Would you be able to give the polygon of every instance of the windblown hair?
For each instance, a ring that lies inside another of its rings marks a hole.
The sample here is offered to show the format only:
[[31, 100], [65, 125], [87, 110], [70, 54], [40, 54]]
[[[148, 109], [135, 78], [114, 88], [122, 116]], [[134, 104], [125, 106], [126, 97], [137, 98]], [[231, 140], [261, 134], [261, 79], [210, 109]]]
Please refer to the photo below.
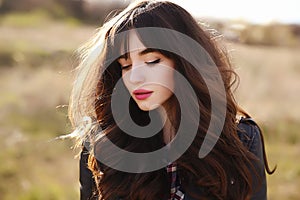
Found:
[[[114, 51], [122, 52], [121, 48], [127, 42], [128, 38], [124, 38], [122, 46], [114, 40], [115, 35], [135, 28], [140, 39], [147, 48], [147, 36], [139, 32], [138, 28], [149, 27], [156, 27], [170, 29], [186, 35], [201, 45], [213, 61], [222, 77], [226, 94], [226, 99], [218, 99], [226, 103], [226, 115], [222, 132], [215, 146], [206, 157], [199, 159], [198, 154], [200, 148], [206, 135], [215, 133], [207, 133], [210, 120], [221, 116], [212, 116], [210, 96], [207, 85], [195, 67], [183, 58], [171, 52], [158, 49], [163, 55], [174, 60], [176, 70], [189, 82], [196, 94], [198, 99], [186, 98], [183, 106], [179, 108], [177, 100], [173, 95], [167, 104], [173, 109], [166, 109], [173, 125], [177, 131], [180, 123], [181, 108], [188, 110], [189, 115], [183, 116], [192, 124], [198, 126], [198, 131], [190, 147], [176, 161], [181, 184], [185, 192], [196, 199], [205, 199], [213, 196], [217, 199], [248, 199], [254, 191], [252, 176], [254, 170], [251, 164], [257, 158], [244, 147], [237, 134], [236, 116], [240, 114], [248, 116], [235, 102], [232, 92], [232, 86], [238, 80], [225, 49], [218, 43], [217, 36], [213, 34], [204, 26], [199, 25], [195, 19], [186, 11], [178, 5], [165, 1], [140, 1], [133, 3], [124, 10], [104, 24], [90, 41], [80, 49], [81, 59], [70, 102], [70, 119], [75, 128], [82, 128], [84, 116], [92, 119], [92, 127], [85, 131], [81, 129], [79, 140], [80, 145], [92, 135], [96, 135], [94, 143], [97, 147], [93, 150], [105, 152], [114, 159], [113, 155], [109, 155], [109, 150], [103, 148], [100, 135], [104, 135], [120, 148], [132, 152], [151, 152], [164, 147], [162, 130], [154, 136], [147, 138], [136, 138], [125, 133], [117, 124], [112, 114], [111, 101], [115, 86], [121, 78], [121, 68], [117, 60], [109, 60]], [[91, 153], [89, 165], [93, 172], [97, 183], [99, 198], [108, 200], [117, 197], [124, 199], [139, 199], [148, 200], [168, 198], [170, 185], [165, 169], [144, 173], [130, 173], [118, 171], [101, 163]], [[134, 100], [130, 99], [129, 104], [130, 116], [122, 115], [124, 124], [131, 118], [137, 124], [143, 126], [149, 124], [149, 112], [140, 110]], [[175, 89], [184, 97], [190, 96], [179, 83], [175, 85]], [[193, 110], [198, 107], [200, 114], [200, 121], [195, 121]], [[165, 41], [168, 46], [176, 44], [176, 38], [169, 38]], [[208, 68], [212, 66], [210, 62], [205, 60], [199, 67]], [[273, 173], [269, 168], [264, 153], [264, 163], [268, 173]], [[191, 48], [189, 53], [196, 56], [201, 52], [195, 52]], [[125, 86], [121, 84], [121, 89], [126, 90]], [[177, 46], [179, 50], [185, 47]], [[231, 185], [233, 179], [235, 183]]]

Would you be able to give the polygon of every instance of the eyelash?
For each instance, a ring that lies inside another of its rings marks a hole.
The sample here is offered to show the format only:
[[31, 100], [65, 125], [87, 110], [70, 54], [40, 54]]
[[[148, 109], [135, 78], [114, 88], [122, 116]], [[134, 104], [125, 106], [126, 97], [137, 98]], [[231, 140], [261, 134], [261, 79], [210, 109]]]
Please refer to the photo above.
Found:
[[[156, 59], [156, 60], [148, 62], [144, 62], [148, 65], [153, 65], [159, 63], [161, 59]], [[124, 70], [130, 67], [131, 67], [131, 63], [130, 65], [122, 66], [121, 67], [122, 70]]]
[[121, 70], [124, 70], [130, 67], [131, 67], [131, 65], [127, 65], [125, 66], [121, 66]]
[[146, 62], [146, 64], [152, 65], [150, 64], [156, 64], [160, 62], [160, 59], [156, 59], [156, 60], [150, 62]]

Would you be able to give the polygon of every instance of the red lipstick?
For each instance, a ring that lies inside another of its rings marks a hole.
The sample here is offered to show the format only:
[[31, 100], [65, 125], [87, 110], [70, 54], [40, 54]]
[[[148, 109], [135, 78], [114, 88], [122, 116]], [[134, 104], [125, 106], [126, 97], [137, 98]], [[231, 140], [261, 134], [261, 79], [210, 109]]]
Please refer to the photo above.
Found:
[[151, 91], [143, 89], [136, 89], [138, 90], [134, 90], [133, 93], [135, 95], [136, 99], [141, 100], [143, 100], [149, 97], [150, 97], [153, 92], [154, 91]]

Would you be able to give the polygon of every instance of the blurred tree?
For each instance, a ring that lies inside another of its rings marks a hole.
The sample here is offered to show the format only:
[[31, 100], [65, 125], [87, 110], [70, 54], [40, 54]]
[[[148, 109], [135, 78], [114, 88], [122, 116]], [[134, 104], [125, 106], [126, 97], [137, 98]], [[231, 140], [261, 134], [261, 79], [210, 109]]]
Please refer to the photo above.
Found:
[[300, 41], [300, 24], [292, 24], [291, 27], [295, 36], [297, 36]]
[[82, 0], [55, 0], [53, 1], [57, 3], [55, 4], [61, 5], [65, 10], [68, 14], [79, 19], [85, 19], [85, 16], [84, 5], [86, 1]]
[[119, 0], [112, 1], [110, 0], [103, 0], [99, 1], [85, 0], [85, 2], [83, 5], [85, 20], [86, 21], [91, 23], [102, 24], [105, 20], [105, 19], [114, 15], [114, 13], [115, 13], [122, 9], [126, 7], [128, 3], [128, 0], [127, 2]]
[[99, 1], [85, 0], [0, 0], [0, 14], [4, 14], [10, 12], [25, 12], [30, 11], [36, 9], [42, 9], [48, 12], [52, 17], [57, 18], [63, 18], [69, 16], [74, 17], [83, 21], [87, 23], [94, 23], [101, 24], [105, 19], [108, 14], [113, 10], [117, 10], [123, 8], [127, 6], [128, 2], [115, 0], [116, 1], [104, 0]]
[[243, 43], [256, 45], [257, 44], [263, 45], [278, 46], [295, 46], [299, 45], [300, 41], [299, 35], [297, 36], [295, 32], [295, 27], [285, 24], [271, 23], [273, 24], [263, 25], [250, 25], [241, 31], [240, 37], [240, 41]]
[[46, 1], [34, 0], [1, 0], [0, 8], [0, 12], [3, 13], [5, 13], [13, 11], [29, 11], [36, 8], [41, 7], [47, 7], [51, 6], [51, 0]]

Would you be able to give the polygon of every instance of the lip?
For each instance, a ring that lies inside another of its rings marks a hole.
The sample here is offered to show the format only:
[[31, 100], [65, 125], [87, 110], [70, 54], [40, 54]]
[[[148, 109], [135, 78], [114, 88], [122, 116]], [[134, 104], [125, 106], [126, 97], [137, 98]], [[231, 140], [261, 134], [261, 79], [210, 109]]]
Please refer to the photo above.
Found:
[[136, 99], [141, 100], [143, 100], [151, 96], [153, 92], [153, 91], [142, 89], [136, 89], [138, 90], [134, 90], [133, 93], [135, 95]]

